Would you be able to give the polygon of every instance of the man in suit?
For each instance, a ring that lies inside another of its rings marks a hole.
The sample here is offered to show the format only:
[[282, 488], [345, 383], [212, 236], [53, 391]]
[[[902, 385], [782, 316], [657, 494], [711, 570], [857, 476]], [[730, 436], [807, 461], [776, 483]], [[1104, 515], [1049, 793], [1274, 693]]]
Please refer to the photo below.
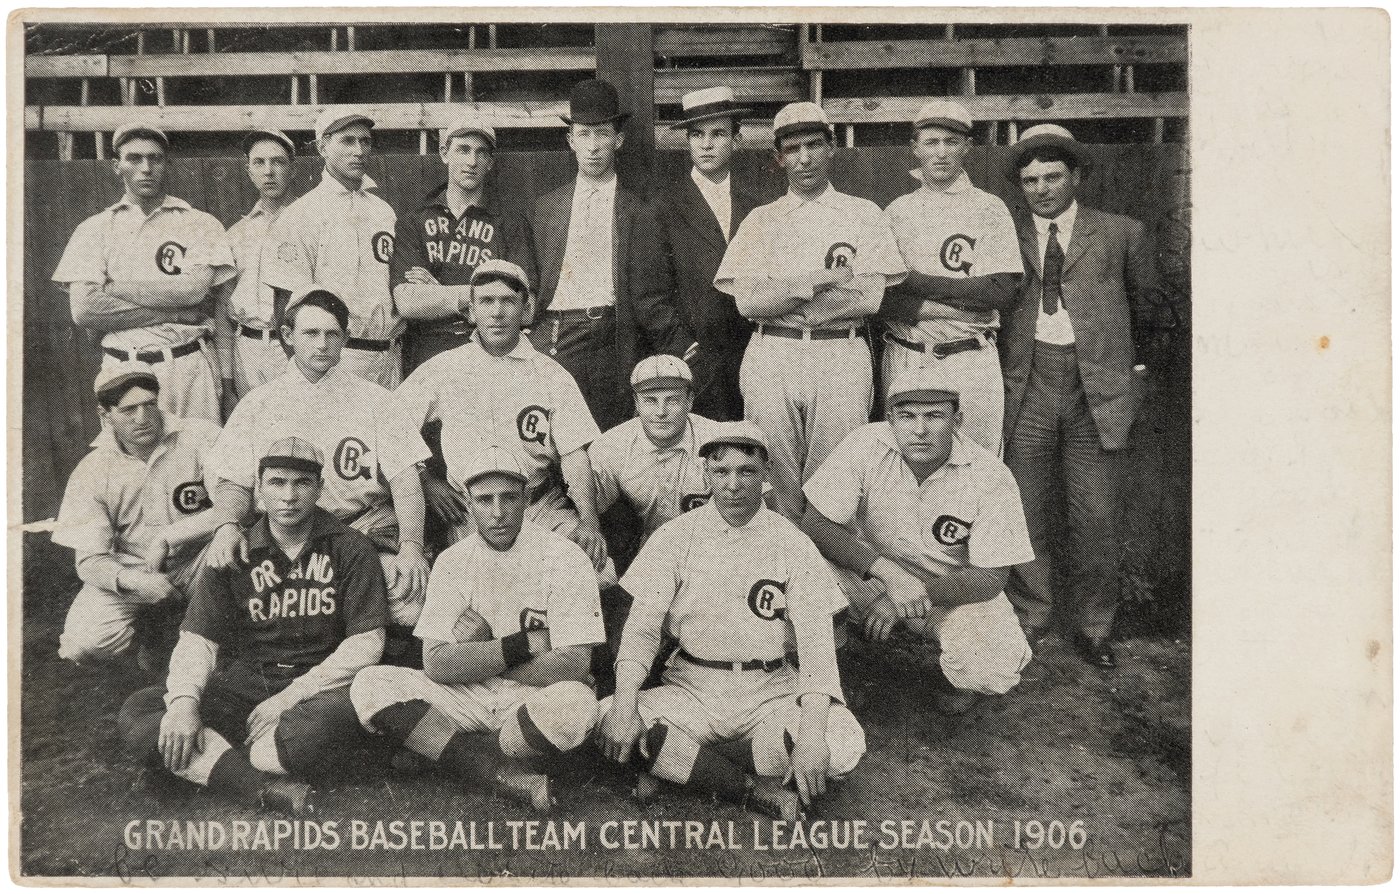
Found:
[[1017, 567], [1014, 600], [1033, 645], [1048, 632], [1054, 598], [1051, 589], [1052, 551], [1046, 505], [1055, 475], [1061, 476], [1068, 512], [1066, 529], [1074, 560], [1068, 600], [1076, 623], [1075, 643], [1083, 659], [1103, 669], [1117, 666], [1108, 638], [1116, 609], [1119, 553], [1117, 518], [1129, 435], [1140, 400], [1145, 367], [1135, 365], [1135, 346], [1142, 347], [1139, 312], [1151, 291], [1153, 266], [1140, 221], [1080, 206], [1075, 199], [1089, 162], [1084, 149], [1065, 128], [1050, 124], [1029, 128], [1017, 143], [1008, 175], [1020, 184], [1031, 213], [1018, 216], [1018, 237], [1028, 273], [1021, 297], [1003, 328], [1002, 365], [1006, 386], [1007, 463], [1017, 480], [1036, 559]]
[[694, 412], [717, 421], [742, 420], [744, 412], [738, 374], [749, 335], [750, 326], [738, 312], [733, 300], [713, 287], [714, 276], [730, 239], [748, 213], [760, 203], [757, 196], [739, 187], [731, 172], [732, 156], [741, 143], [740, 116], [752, 110], [739, 108], [729, 87], [717, 87], [689, 92], [682, 97], [683, 120], [671, 126], [686, 132], [692, 164], [690, 176], [656, 191], [650, 209], [660, 241], [662, 265], [654, 270], [653, 285], [674, 298], [682, 318], [699, 343], [699, 351], [691, 363], [694, 374]]
[[658, 263], [655, 234], [647, 230], [643, 205], [634, 193], [619, 186], [615, 168], [616, 154], [623, 142], [621, 127], [630, 114], [620, 111], [616, 88], [604, 81], [592, 79], [578, 83], [571, 94], [569, 115], [561, 117], [569, 129], [567, 139], [578, 164], [578, 178], [537, 199], [531, 224], [540, 268], [539, 313], [529, 335], [534, 348], [562, 365], [574, 377], [599, 427], [605, 430], [626, 419], [632, 409], [628, 381], [640, 340], [649, 344], [645, 353], [669, 353], [690, 359], [696, 345], [668, 296], [643, 284]]

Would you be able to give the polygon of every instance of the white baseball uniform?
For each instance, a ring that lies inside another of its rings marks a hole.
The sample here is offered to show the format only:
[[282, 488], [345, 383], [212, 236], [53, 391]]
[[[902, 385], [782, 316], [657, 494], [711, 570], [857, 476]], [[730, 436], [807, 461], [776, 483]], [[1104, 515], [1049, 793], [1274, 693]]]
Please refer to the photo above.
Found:
[[[270, 230], [265, 243], [261, 268], [265, 283], [293, 293], [313, 285], [323, 286], [341, 298], [350, 309], [349, 338], [340, 365], [351, 373], [391, 389], [400, 382], [400, 337], [405, 325], [396, 313], [389, 287], [389, 262], [392, 255], [396, 218], [393, 208], [373, 191], [377, 184], [366, 174], [359, 189], [348, 190], [326, 171], [319, 184], [285, 209]], [[383, 346], [358, 345], [362, 340]]]
[[[856, 277], [878, 273], [878, 288], [863, 294], [840, 315], [814, 326], [807, 314], [822, 302], [816, 300], [778, 318], [753, 320], [761, 325], [750, 339], [739, 374], [747, 418], [762, 427], [772, 446], [772, 481], [777, 509], [792, 521], [800, 521], [804, 506], [801, 485], [847, 433], [868, 421], [874, 392], [869, 347], [861, 331], [867, 317], [878, 309], [885, 287], [902, 281], [906, 271], [886, 218], [875, 204], [828, 187], [819, 197], [806, 201], [791, 193], [750, 213], [737, 230], [716, 273], [715, 287], [737, 297], [746, 279], [780, 278], [848, 265]], [[784, 337], [767, 326], [798, 330]]]
[[[939, 574], [965, 567], [997, 568], [1018, 565], [1033, 558], [1017, 487], [1009, 470], [995, 455], [958, 433], [947, 463], [919, 484], [902, 457], [889, 422], [877, 422], [861, 427], [846, 438], [806, 484], [805, 491], [811, 505], [834, 523], [853, 526], [855, 534], [882, 556], [908, 568]], [[993, 694], [1004, 693], [1014, 686], [1032, 654], [1010, 603], [1003, 592], [989, 601], [947, 608], [935, 606], [926, 619], [906, 622], [919, 633], [937, 640], [941, 649], [940, 664], [949, 681], [958, 688]], [[850, 571], [837, 568], [837, 577], [857, 613], [881, 595], [877, 583], [866, 582]]]
[[602, 434], [589, 445], [588, 452], [595, 479], [595, 495], [599, 513], [604, 512], [620, 498], [626, 500], [643, 521], [643, 541], [667, 522], [708, 502], [711, 493], [704, 477], [704, 462], [697, 449], [717, 423], [692, 412], [680, 442], [670, 448], [658, 448], [648, 439], [640, 419], [633, 417]]
[[271, 287], [262, 278], [262, 260], [266, 237], [283, 209], [270, 214], [258, 203], [228, 230], [228, 234], [238, 272], [237, 283], [225, 299], [222, 311], [233, 323], [232, 377], [237, 394], [241, 398], [254, 388], [280, 376], [285, 369], [287, 357], [278, 334], [274, 295]]
[[165, 414], [165, 436], [150, 457], [144, 462], [123, 451], [109, 427], [103, 429], [92, 443], [92, 450], [77, 466], [68, 480], [52, 541], [75, 550], [78, 575], [84, 584], [69, 610], [60, 639], [60, 657], [75, 661], [114, 657], [129, 649], [134, 637], [133, 621], [144, 603], [118, 589], [116, 579], [122, 569], [144, 566], [146, 549], [154, 536], [163, 532], [173, 547], [167, 561], [167, 576], [184, 593], [200, 569], [207, 536], [191, 540], [189, 520], [209, 507], [213, 477], [207, 459], [219, 433], [219, 426], [202, 419], [185, 420]]
[[[947, 190], [936, 191], [922, 187], [893, 201], [885, 211], [907, 268], [930, 276], [967, 277], [1007, 273], [1020, 274], [1024, 271], [1014, 222], [1003, 200], [973, 186], [964, 171]], [[923, 344], [926, 351], [916, 352], [887, 339], [883, 359], [883, 380], [889, 383], [899, 371], [913, 365], [936, 364], [959, 386], [963, 435], [1000, 456], [1005, 392], [993, 336], [1000, 322], [995, 310], [989, 323], [975, 324], [953, 319], [921, 320], [916, 326], [897, 321], [887, 321], [893, 335], [907, 342]], [[927, 353], [928, 349], [969, 338], [979, 340], [982, 347], [949, 355], [940, 359]]]
[[[178, 276], [186, 266], [203, 265], [213, 269], [213, 286], [221, 285], [235, 276], [234, 258], [221, 223], [211, 215], [195, 209], [183, 200], [166, 194], [161, 205], [148, 216], [124, 198], [82, 222], [73, 233], [51, 279], [67, 287], [71, 302], [81, 291], [101, 290], [108, 282], [160, 281], [163, 276]], [[108, 332], [102, 338], [104, 367], [135, 359], [137, 354], [153, 367], [160, 385], [159, 404], [163, 411], [184, 418], [200, 418], [219, 423], [221, 382], [211, 346], [212, 322], [206, 314], [200, 322], [170, 322]], [[189, 319], [197, 308], [185, 308], [181, 318]]]

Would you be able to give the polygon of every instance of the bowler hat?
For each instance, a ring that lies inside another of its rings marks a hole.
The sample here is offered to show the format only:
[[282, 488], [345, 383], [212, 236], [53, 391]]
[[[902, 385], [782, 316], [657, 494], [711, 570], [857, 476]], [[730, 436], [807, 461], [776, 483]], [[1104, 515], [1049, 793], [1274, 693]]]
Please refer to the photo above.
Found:
[[613, 122], [619, 124], [630, 117], [630, 113], [620, 111], [619, 98], [615, 87], [607, 81], [596, 79], [587, 79], [576, 84], [570, 94], [570, 114], [559, 116], [566, 124], [595, 125]]
[[1007, 177], [1013, 181], [1018, 180], [1023, 161], [1036, 149], [1048, 146], [1056, 147], [1071, 156], [1079, 168], [1086, 172], [1090, 166], [1090, 160], [1084, 146], [1078, 142], [1066, 128], [1052, 124], [1040, 124], [1027, 129], [1011, 147], [1013, 153], [1007, 165]]

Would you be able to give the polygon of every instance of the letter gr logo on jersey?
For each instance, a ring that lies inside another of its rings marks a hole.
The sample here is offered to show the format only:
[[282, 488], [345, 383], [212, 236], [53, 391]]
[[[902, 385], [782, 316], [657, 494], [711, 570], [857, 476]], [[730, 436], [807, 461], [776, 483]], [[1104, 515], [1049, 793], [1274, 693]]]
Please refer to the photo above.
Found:
[[682, 495], [680, 502], [680, 508], [682, 513], [689, 512], [705, 505], [710, 501], [711, 497], [710, 493], [693, 493]]
[[164, 274], [174, 276], [181, 274], [182, 270], [180, 263], [184, 258], [186, 251], [185, 247], [172, 240], [161, 244], [155, 253], [155, 262], [158, 269]]
[[520, 631], [526, 631], [547, 629], [547, 611], [527, 607], [520, 612]]
[[830, 269], [851, 266], [857, 251], [854, 246], [845, 242], [839, 242], [832, 245], [828, 250], [825, 257], [825, 268]]
[[785, 583], [769, 579], [760, 579], [751, 587], [747, 599], [748, 606], [754, 615], [764, 620], [782, 619], [786, 617]]
[[393, 234], [386, 231], [381, 231], [374, 234], [371, 240], [371, 247], [375, 259], [381, 263], [388, 263], [393, 252], [394, 244]]
[[937, 542], [946, 546], [954, 546], [966, 543], [970, 535], [970, 525], [966, 522], [947, 514], [936, 517], [932, 527], [932, 533]]
[[333, 455], [333, 462], [336, 473], [343, 479], [349, 481], [357, 479], [371, 480], [373, 463], [368, 460], [369, 449], [364, 442], [353, 436], [349, 436], [340, 441]]
[[966, 235], [958, 233], [950, 236], [943, 242], [940, 252], [940, 260], [945, 269], [955, 272], [961, 272], [969, 275], [973, 265], [971, 259], [976, 240]]
[[550, 429], [548, 411], [537, 405], [530, 405], [522, 409], [517, 417], [517, 429], [520, 440], [528, 442], [534, 442], [544, 446], [549, 435]]
[[184, 514], [192, 514], [211, 507], [212, 503], [209, 497], [204, 483], [200, 481], [191, 481], [177, 485], [172, 492], [172, 504], [175, 509]]

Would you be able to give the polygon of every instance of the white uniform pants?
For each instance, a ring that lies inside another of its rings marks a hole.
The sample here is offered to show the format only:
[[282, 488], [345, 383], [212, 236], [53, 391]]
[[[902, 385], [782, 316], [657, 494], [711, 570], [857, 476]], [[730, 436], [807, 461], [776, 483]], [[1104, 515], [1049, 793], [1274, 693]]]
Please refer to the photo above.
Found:
[[[132, 596], [102, 589], [91, 584], [83, 584], [69, 609], [59, 643], [59, 657], [78, 663], [114, 659], [131, 649], [135, 636], [134, 623], [140, 611], [150, 605]], [[188, 598], [190, 586], [205, 564], [206, 548], [190, 561], [167, 572], [171, 582]]]
[[[377, 534], [398, 541], [398, 524], [394, 508], [391, 503], [386, 502], [349, 521], [346, 526], [365, 535]], [[407, 593], [397, 597], [391, 592], [389, 596], [389, 606], [392, 623], [410, 627], [416, 625], [424, 605], [424, 595], [420, 594], [415, 600]], [[397, 553], [380, 551], [379, 556], [386, 581], [393, 579], [392, 567], [397, 560]]]
[[236, 332], [233, 344], [233, 379], [236, 393], [240, 399], [253, 389], [278, 377], [286, 371], [288, 358], [280, 340], [248, 337]]
[[344, 370], [363, 379], [376, 383], [392, 391], [401, 383], [401, 342], [396, 340], [387, 351], [370, 351], [353, 349], [347, 346], [343, 348], [339, 365]]

